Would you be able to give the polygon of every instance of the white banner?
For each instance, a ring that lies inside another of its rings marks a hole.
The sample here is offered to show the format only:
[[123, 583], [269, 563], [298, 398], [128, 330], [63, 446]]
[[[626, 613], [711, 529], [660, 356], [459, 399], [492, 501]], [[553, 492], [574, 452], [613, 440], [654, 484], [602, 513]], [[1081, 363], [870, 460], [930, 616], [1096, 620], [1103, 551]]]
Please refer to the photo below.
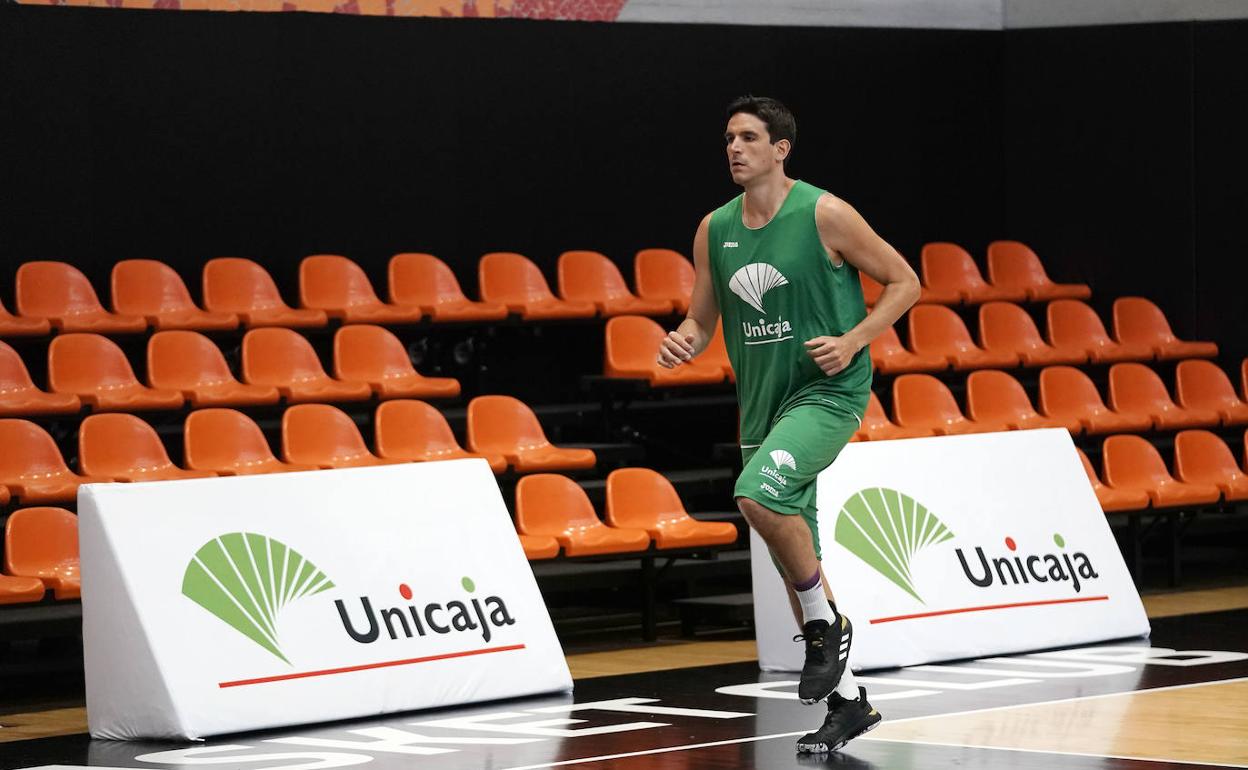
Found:
[[226, 733], [459, 704], [571, 689], [572, 681], [554, 630], [492, 473], [482, 459], [216, 479], [83, 486], [79, 495], [83, 620], [89, 730], [97, 739], [196, 738]]
[[[855, 626], [850, 662], [855, 671], [1042, 649], [1149, 634], [1150, 628], [1137, 592], [1066, 430], [1027, 431], [850, 444], [818, 479], [817, 501], [824, 570], [839, 605]], [[782, 581], [760, 539], [752, 533], [754, 602], [760, 665], [764, 670], [793, 671], [802, 668], [803, 646], [791, 639], [799, 630], [791, 614]]]

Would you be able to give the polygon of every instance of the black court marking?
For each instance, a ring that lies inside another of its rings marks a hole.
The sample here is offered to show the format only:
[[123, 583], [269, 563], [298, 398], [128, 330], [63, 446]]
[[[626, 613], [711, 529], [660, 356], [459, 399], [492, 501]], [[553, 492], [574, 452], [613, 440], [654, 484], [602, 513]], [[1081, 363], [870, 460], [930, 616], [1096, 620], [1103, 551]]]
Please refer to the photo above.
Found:
[[[764, 674], [748, 663], [581, 680], [574, 693], [390, 717], [218, 738], [197, 744], [90, 741], [85, 735], [0, 744], [0, 767], [83, 766], [154, 769], [208, 764], [257, 770], [341, 767], [522, 770], [581, 766], [593, 768], [788, 768], [830, 765], [895, 770], [950, 765], [972, 768], [1191, 768], [1211, 765], [1057, 754], [993, 748], [955, 747], [860, 739], [833, 755], [796, 755], [793, 738], [817, 726], [824, 713], [822, 706], [802, 706], [796, 699], [794, 674]], [[1248, 678], [1248, 610], [1157, 620], [1151, 640], [1139, 639], [1072, 650], [915, 667], [863, 676], [872, 702], [890, 721]], [[1175, 715], [1198, 723], [1200, 714]]]

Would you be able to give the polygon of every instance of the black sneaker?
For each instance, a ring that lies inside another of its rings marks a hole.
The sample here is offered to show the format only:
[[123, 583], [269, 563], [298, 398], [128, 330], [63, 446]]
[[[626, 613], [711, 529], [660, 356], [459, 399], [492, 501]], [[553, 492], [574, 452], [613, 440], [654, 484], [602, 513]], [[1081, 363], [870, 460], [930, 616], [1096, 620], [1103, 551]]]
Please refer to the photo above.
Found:
[[813, 704], [829, 696], [835, 689], [847, 664], [852, 636], [852, 626], [847, 617], [839, 614], [840, 628], [833, 628], [827, 621], [813, 620], [804, 625], [802, 634], [794, 636], [794, 641], [805, 641], [805, 661], [801, 674], [798, 691], [799, 698], [803, 704]]
[[825, 753], [837, 751], [849, 741], [876, 727], [882, 720], [881, 715], [866, 700], [865, 688], [859, 686], [859, 698], [855, 700], [848, 700], [834, 692], [828, 699], [828, 713], [822, 726], [817, 730], [798, 739], [796, 749], [798, 753]]

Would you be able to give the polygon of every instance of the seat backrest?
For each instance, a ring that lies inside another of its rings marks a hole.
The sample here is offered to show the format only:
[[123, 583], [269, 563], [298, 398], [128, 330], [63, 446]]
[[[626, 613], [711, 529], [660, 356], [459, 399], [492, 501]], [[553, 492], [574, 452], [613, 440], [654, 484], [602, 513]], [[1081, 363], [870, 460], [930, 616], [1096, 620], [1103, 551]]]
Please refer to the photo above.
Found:
[[1188, 408], [1196, 407], [1201, 408], [1216, 409], [1240, 402], [1229, 378], [1217, 364], [1205, 360], [1192, 359], [1181, 361], [1176, 368], [1176, 393], [1178, 402]]
[[1125, 408], [1145, 408], [1157, 404], [1174, 404], [1160, 376], [1146, 365], [1137, 363], [1118, 363], [1110, 367], [1109, 378], [1110, 403], [1116, 411]]
[[29, 476], [57, 475], [70, 473], [60, 451], [52, 437], [41, 427], [30, 421], [22, 419], [0, 419], [0, 480]]
[[880, 426], [891, 422], [886, 413], [878, 397], [873, 390], [870, 392], [868, 404], [863, 417], [863, 426]]
[[557, 276], [560, 296], [569, 300], [593, 302], [632, 296], [617, 266], [608, 258], [599, 252], [583, 250], [564, 251], [558, 259]]
[[606, 521], [615, 527], [644, 529], [651, 528], [661, 522], [679, 520], [689, 517], [675, 489], [668, 479], [653, 470], [645, 468], [621, 468], [610, 472], [606, 484]]
[[303, 404], [288, 407], [282, 417], [282, 455], [287, 462], [316, 465], [332, 464], [336, 461], [371, 455], [358, 428], [349, 416], [338, 408], [324, 404]]
[[213, 258], [204, 265], [202, 279], [205, 308], [211, 311], [243, 313], [256, 310], [289, 308], [281, 296], [272, 277], [263, 267], [249, 259], [230, 257]]
[[407, 459], [462, 450], [444, 416], [434, 407], [424, 401], [401, 399], [383, 402], [376, 410], [374, 422], [376, 447], [379, 455], [386, 458]]
[[916, 305], [908, 311], [908, 325], [911, 347], [917, 352], [940, 352], [952, 350], [964, 350], [976, 347], [964, 322], [951, 308], [940, 305]]
[[32, 507], [17, 510], [10, 515], [5, 531], [5, 573], [30, 577], [55, 577], [68, 571], [77, 572], [75, 564], [79, 558], [78, 529], [77, 517], [67, 509], [56, 507]]
[[521, 478], [516, 487], [515, 498], [515, 515], [518, 528], [526, 534], [547, 535], [560, 534], [569, 530], [601, 526], [601, 522], [584, 490], [568, 477], [558, 474], [534, 474]]
[[0, 340], [0, 396], [8, 392], [30, 390], [36, 388], [25, 364], [20, 355], [14, 349]]
[[301, 261], [299, 271], [299, 285], [300, 301], [303, 307], [324, 310], [339, 310], [351, 307], [377, 305], [380, 301], [363, 269], [351, 260], [339, 255], [321, 254], [306, 257]]
[[530, 408], [519, 400], [508, 395], [477, 396], [468, 405], [467, 422], [468, 446], [475, 452], [495, 454], [513, 453], [518, 448], [530, 448], [545, 445], [549, 443], [536, 416]]
[[555, 298], [538, 266], [521, 254], [506, 252], [495, 252], [484, 255], [478, 263], [479, 285], [482, 299], [493, 302], [515, 303]]
[[701, 359], [720, 366], [731, 364], [726, 347], [721, 318], [716, 324], [715, 329], [706, 347], [700, 355]]
[[986, 285], [980, 272], [970, 254], [959, 245], [946, 242], [932, 242], [924, 245], [921, 250], [920, 257], [923, 284], [933, 289], [950, 290], [964, 290], [980, 288]]
[[897, 377], [893, 384], [893, 401], [894, 413], [899, 424], [906, 425], [926, 424], [931, 422], [958, 421], [964, 417], [951, 392], [941, 381], [931, 375], [921, 374], [905, 374]]
[[319, 358], [309, 342], [300, 334], [290, 329], [273, 327], [253, 329], [244, 335], [242, 346], [242, 368], [244, 379], [252, 384], [277, 385], [327, 376]]
[[1154, 486], [1158, 483], [1173, 479], [1156, 448], [1143, 438], [1133, 435], [1115, 435], [1106, 438], [1103, 444], [1103, 463], [1106, 483], [1113, 487]]
[[340, 379], [365, 382], [376, 382], [390, 378], [414, 374], [415, 370], [403, 345], [393, 333], [380, 326], [365, 324], [352, 324], [341, 327], [335, 334], [333, 346], [335, 376]]
[[668, 249], [651, 248], [638, 251], [634, 260], [634, 278], [638, 295], [645, 299], [690, 301], [695, 278], [695, 271], [690, 261], [678, 252]]
[[648, 368], [656, 360], [659, 344], [665, 333], [661, 326], [650, 318], [639, 316], [618, 316], [608, 320], [605, 326], [605, 360], [607, 374], [628, 369]]
[[266, 439], [258, 425], [249, 417], [234, 409], [211, 408], [193, 411], [188, 415], [184, 424], [184, 438], [185, 460], [187, 467], [199, 470], [213, 470], [228, 469], [232, 466], [276, 459]]
[[895, 326], [889, 326], [871, 341], [870, 348], [873, 355], [880, 357], [886, 354], [893, 354], [906, 352], [900, 341], [899, 335], [896, 330]]
[[82, 422], [78, 432], [79, 466], [84, 474], [111, 477], [126, 475], [136, 469], [169, 468], [172, 463], [163, 444], [154, 429], [142, 419], [127, 413], [102, 413], [88, 416]]
[[105, 388], [138, 383], [131, 365], [118, 345], [102, 335], [85, 333], [60, 334], [51, 341], [48, 353], [48, 375], [50, 387], [55, 391], [82, 394]]
[[1149, 345], [1156, 343], [1172, 341], [1176, 339], [1164, 314], [1158, 306], [1143, 297], [1121, 297], [1114, 301], [1112, 310], [1114, 333], [1119, 342]]
[[989, 421], [1021, 415], [1028, 415], [1036, 413], [1030, 400], [1022, 386], [1014, 377], [1004, 372], [992, 370], [978, 370], [970, 373], [967, 379], [967, 395], [968, 413], [972, 419]]
[[1021, 242], [1008, 240], [990, 242], [987, 252], [988, 279], [994, 285], [1008, 287], [1034, 287], [1045, 286], [1051, 283], [1038, 257], [1032, 249]]
[[1214, 433], [1204, 430], [1183, 430], [1175, 437], [1175, 466], [1178, 476], [1187, 481], [1199, 481], [1203, 483], [1216, 483], [1216, 480], [1225, 479], [1241, 472], [1229, 447]]
[[119, 313], [147, 316], [168, 312], [192, 310], [197, 309], [183, 280], [171, 267], [160, 261], [144, 259], [130, 259], [115, 263], [111, 273], [111, 297], [114, 310]]
[[194, 331], [172, 330], [154, 333], [147, 344], [147, 369], [148, 381], [153, 387], [186, 390], [210, 384], [237, 382], [222, 353], [208, 337]]
[[1050, 340], [1054, 345], [1066, 347], [1084, 347], [1091, 344], [1112, 341], [1108, 334], [1102, 321], [1093, 309], [1083, 301], [1068, 299], [1050, 301], [1046, 308], [1046, 321]]
[[1021, 306], [1008, 302], [988, 302], [979, 307], [979, 328], [981, 340], [986, 348], [1018, 349], [1044, 344], [1037, 327], [1027, 312]]
[[1248, 401], [1248, 356], [1241, 362], [1240, 375], [1241, 373], [1240, 389], [1240, 395], [1244, 401]]
[[1043, 412], [1050, 415], [1067, 415], [1102, 411], [1106, 409], [1105, 404], [1098, 390], [1086, 373], [1074, 367], [1066, 366], [1051, 366], [1042, 369], [1039, 379], [1039, 403]]
[[460, 301], [466, 298], [451, 268], [435, 256], [425, 253], [401, 253], [393, 256], [388, 263], [388, 284], [390, 301], [396, 304], [430, 306], [449, 301]]
[[94, 289], [84, 274], [75, 267], [67, 263], [54, 261], [32, 261], [19, 266], [16, 277], [16, 306], [20, 315], [27, 316], [56, 318], [96, 312], [105, 312]]

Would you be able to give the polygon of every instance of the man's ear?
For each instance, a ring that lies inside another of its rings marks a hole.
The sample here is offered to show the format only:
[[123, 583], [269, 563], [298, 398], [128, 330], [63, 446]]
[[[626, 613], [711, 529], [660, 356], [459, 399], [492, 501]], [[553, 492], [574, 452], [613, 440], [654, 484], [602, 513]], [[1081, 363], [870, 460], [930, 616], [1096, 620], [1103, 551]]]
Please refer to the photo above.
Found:
[[787, 158], [791, 151], [791, 142], [786, 139], [781, 139], [774, 144], [774, 145], [778, 152], [778, 159], [782, 161]]

